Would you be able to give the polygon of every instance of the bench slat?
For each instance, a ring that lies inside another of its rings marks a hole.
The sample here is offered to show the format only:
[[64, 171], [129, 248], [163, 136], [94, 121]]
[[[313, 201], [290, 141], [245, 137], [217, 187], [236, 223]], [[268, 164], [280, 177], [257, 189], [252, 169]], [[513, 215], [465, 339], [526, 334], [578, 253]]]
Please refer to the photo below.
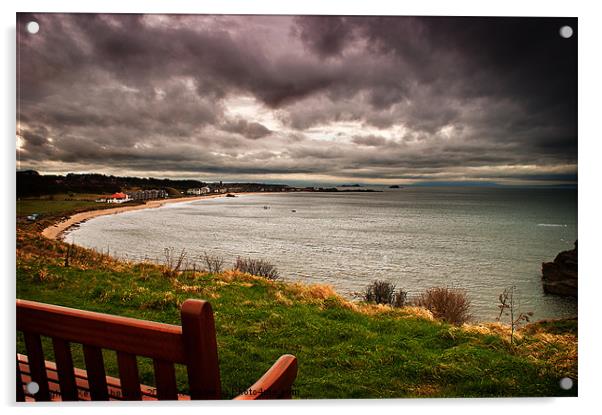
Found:
[[153, 362], [154, 365], [155, 381], [157, 389], [157, 398], [160, 400], [178, 400], [177, 386], [175, 372], [175, 368], [173, 364], [162, 360], [154, 359]]
[[92, 400], [101, 401], [105, 401], [109, 400], [108, 390], [102, 352], [100, 348], [84, 344], [83, 347], [85, 364], [90, 388], [90, 393]]
[[[58, 384], [58, 376], [56, 370], [56, 364], [52, 362], [46, 361], [47, 376], [49, 380], [49, 385], [51, 393], [51, 399], [55, 400], [60, 400], [60, 390]], [[90, 400], [89, 385], [87, 379], [87, 371], [75, 367], [76, 382], [80, 400]], [[121, 385], [120, 380], [110, 376], [106, 376], [110, 400], [122, 400]], [[27, 356], [18, 354], [19, 368], [22, 376], [23, 382], [28, 382], [31, 380]], [[141, 384], [142, 400], [157, 400], [156, 389], [157, 388]], [[188, 395], [178, 394], [178, 400], [191, 400]]]
[[24, 331], [24, 337], [26, 349], [29, 357], [29, 361], [31, 377], [39, 386], [39, 390], [35, 395], [35, 401], [49, 401], [50, 397], [45, 367], [45, 361], [40, 334]]
[[16, 374], [16, 401], [19, 402], [24, 402], [25, 400], [24, 388], [20, 367], [18, 360], [18, 356], [17, 355]]
[[78, 395], [70, 344], [62, 339], [52, 338], [59, 382], [61, 395], [63, 401], [78, 401]]
[[137, 362], [136, 356], [128, 353], [117, 351], [117, 358], [123, 398], [125, 400], [141, 400], [142, 398]]
[[183, 304], [181, 310], [181, 317], [184, 347], [187, 358], [187, 369], [191, 399], [201, 400], [220, 399], [221, 391], [221, 386], [217, 347], [213, 314], [210, 303], [203, 301], [190, 301]]
[[124, 351], [138, 356], [142, 356], [180, 363], [185, 363], [185, 358], [182, 341], [181, 327], [172, 325], [74, 309], [24, 300], [17, 300], [17, 330], [65, 340], [74, 343], [86, 344], [104, 349]]

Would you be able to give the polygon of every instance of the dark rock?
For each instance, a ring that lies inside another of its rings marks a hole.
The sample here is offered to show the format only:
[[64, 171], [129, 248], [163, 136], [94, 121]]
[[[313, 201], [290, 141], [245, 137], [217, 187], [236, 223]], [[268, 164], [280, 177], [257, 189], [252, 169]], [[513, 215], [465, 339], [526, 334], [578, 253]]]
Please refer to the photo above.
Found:
[[578, 279], [577, 252], [577, 240], [573, 250], [564, 251], [558, 254], [553, 262], [542, 263], [542, 279], [544, 292], [564, 296], [577, 297]]

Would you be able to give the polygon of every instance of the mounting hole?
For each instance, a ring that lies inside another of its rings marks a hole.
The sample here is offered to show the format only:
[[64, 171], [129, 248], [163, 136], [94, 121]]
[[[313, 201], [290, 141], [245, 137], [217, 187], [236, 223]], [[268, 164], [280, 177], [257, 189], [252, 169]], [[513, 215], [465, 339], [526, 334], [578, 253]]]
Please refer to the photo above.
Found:
[[561, 379], [559, 383], [561, 388], [564, 390], [568, 390], [572, 389], [573, 385], [573, 381], [571, 378], [565, 377]]
[[559, 30], [560, 36], [566, 39], [570, 38], [573, 34], [573, 30], [571, 26], [562, 26]]
[[34, 395], [38, 392], [40, 388], [37, 382], [32, 382], [34, 381], [27, 383], [26, 388], [29, 393], [33, 395]]
[[27, 31], [31, 34], [37, 34], [40, 28], [39, 24], [35, 21], [31, 21], [27, 23], [26, 27]]

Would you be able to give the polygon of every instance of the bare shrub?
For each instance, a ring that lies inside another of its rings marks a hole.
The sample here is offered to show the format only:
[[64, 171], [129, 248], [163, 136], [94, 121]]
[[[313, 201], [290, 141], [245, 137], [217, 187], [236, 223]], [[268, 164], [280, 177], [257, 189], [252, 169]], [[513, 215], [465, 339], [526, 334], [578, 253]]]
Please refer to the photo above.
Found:
[[419, 295], [413, 300], [413, 304], [428, 309], [432, 313], [434, 317], [456, 325], [460, 325], [470, 320], [470, 301], [465, 291], [460, 289], [444, 287], [434, 287], [427, 290]]
[[247, 273], [252, 275], [264, 277], [271, 280], [277, 280], [280, 276], [278, 271], [274, 265], [269, 262], [265, 260], [258, 259], [246, 258], [237, 257], [234, 267], [234, 269], [244, 273]]
[[375, 280], [365, 288], [364, 292], [359, 295], [365, 301], [380, 304], [390, 305], [394, 307], [401, 307], [405, 306], [407, 297], [407, 292], [402, 289], [396, 290], [395, 284], [382, 280]]
[[183, 248], [179, 255], [176, 255], [173, 247], [164, 249], [164, 255], [163, 276], [169, 278], [173, 278], [177, 277], [180, 273], [183, 267], [184, 263], [186, 259], [186, 252]]
[[64, 267], [69, 267], [72, 259], [73, 259], [74, 255], [75, 248], [73, 243], [71, 243], [67, 245], [67, 248], [64, 261]]
[[510, 344], [514, 345], [514, 337], [515, 331], [519, 328], [521, 324], [530, 322], [530, 318], [533, 316], [534, 312], [522, 312], [520, 309], [520, 300], [515, 299], [515, 294], [517, 294], [516, 286], [512, 285], [504, 290], [498, 297], [499, 303], [498, 307], [501, 311], [496, 321], [501, 321], [503, 315], [508, 316], [511, 327]]
[[387, 281], [381, 280], [376, 280], [369, 284], [366, 288], [363, 294], [363, 299], [367, 302], [371, 302], [379, 304], [391, 304], [393, 300], [393, 297], [395, 289], [395, 285]]
[[213, 274], [217, 274], [222, 272], [225, 261], [223, 257], [216, 255], [211, 255], [206, 252], [202, 255], [202, 260], [205, 264], [207, 272]]
[[404, 289], [399, 289], [394, 293], [393, 298], [393, 302], [390, 304], [394, 307], [399, 307], [397, 308], [403, 307], [406, 305], [408, 292], [403, 290]]

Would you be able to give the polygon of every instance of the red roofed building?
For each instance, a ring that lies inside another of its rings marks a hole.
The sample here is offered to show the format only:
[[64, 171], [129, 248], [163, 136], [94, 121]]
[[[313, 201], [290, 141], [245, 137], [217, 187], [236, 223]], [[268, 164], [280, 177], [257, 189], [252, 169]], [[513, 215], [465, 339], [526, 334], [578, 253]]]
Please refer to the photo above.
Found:
[[130, 200], [129, 196], [124, 193], [120, 192], [116, 193], [114, 193], [114, 194], [107, 198], [107, 203], [122, 203]]

